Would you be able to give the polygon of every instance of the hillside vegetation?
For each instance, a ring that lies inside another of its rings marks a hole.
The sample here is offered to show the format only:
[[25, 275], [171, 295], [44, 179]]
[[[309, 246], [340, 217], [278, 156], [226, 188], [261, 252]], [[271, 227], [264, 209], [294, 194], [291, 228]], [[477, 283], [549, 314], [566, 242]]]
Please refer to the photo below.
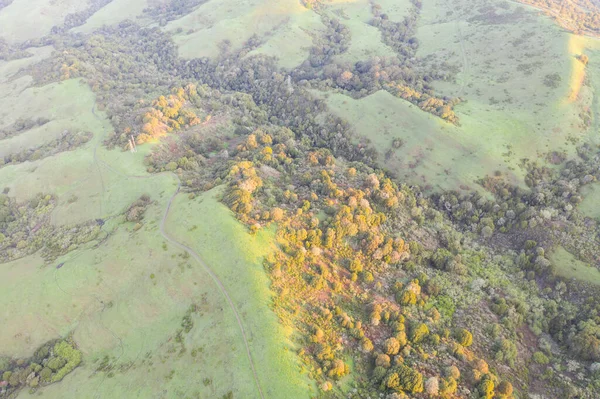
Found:
[[0, 0], [0, 306], [6, 319], [0, 328], [0, 398], [236, 398], [426, 399], [595, 398], [600, 396], [600, 223], [597, 200], [600, 159], [598, 136], [599, 43], [592, 36], [599, 15], [593, 2], [510, 2], [502, 0], [299, 1], [176, 0], [63, 2]]

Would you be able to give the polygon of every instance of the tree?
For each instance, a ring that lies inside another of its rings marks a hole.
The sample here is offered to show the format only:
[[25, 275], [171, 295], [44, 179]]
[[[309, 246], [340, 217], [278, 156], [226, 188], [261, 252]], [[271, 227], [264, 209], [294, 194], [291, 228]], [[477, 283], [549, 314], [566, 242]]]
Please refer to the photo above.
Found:
[[396, 338], [400, 346], [400, 348], [404, 347], [407, 343], [407, 339], [406, 332], [404, 331], [398, 331], [397, 335], [396, 333]]
[[400, 344], [398, 340], [396, 338], [392, 337], [386, 340], [384, 344], [384, 350], [386, 354], [391, 355], [395, 355], [399, 352], [400, 348]]
[[386, 388], [399, 392], [418, 393], [424, 391], [423, 377], [421, 373], [407, 366], [401, 364], [389, 372], [385, 382]]
[[460, 370], [454, 365], [453, 365], [446, 367], [444, 370], [444, 374], [445, 376], [455, 378], [453, 379], [458, 380], [460, 377]]
[[488, 378], [484, 378], [480, 383], [478, 386], [478, 390], [482, 397], [486, 399], [490, 399], [493, 398], [494, 394], [494, 384], [492, 380]]
[[458, 387], [458, 385], [456, 381], [453, 377], [449, 376], [450, 377], [446, 377], [441, 380], [439, 393], [442, 398], [448, 398], [452, 396], [456, 391]]
[[429, 333], [429, 331], [428, 326], [423, 323], [421, 323], [412, 329], [411, 328], [410, 338], [411, 342], [416, 344], [417, 343], [421, 342]]
[[369, 338], [364, 337], [361, 342], [362, 349], [367, 352], [371, 352], [374, 348], [374, 346], [372, 342]]
[[417, 301], [417, 299], [416, 294], [412, 291], [406, 290], [402, 292], [397, 294], [396, 293], [396, 298], [399, 304], [403, 306], [415, 305]]
[[549, 363], [549, 359], [543, 352], [537, 351], [533, 354], [532, 359], [533, 361], [538, 364], [545, 365]]
[[439, 393], [439, 381], [437, 377], [430, 377], [425, 383], [425, 390], [427, 394], [433, 397], [437, 396]]
[[345, 364], [342, 360], [338, 359], [333, 362], [333, 367], [329, 370], [328, 375], [333, 378], [338, 379], [349, 373], [349, 366]]
[[455, 338], [458, 343], [464, 347], [469, 347], [472, 343], [473, 339], [472, 335], [468, 330], [464, 329], [460, 329], [455, 332]]
[[513, 387], [511, 383], [507, 381], [503, 380], [504, 381], [501, 381], [496, 389], [496, 394], [501, 398], [506, 398], [511, 396], [513, 392]]
[[279, 221], [283, 218], [284, 214], [284, 211], [280, 208], [277, 207], [273, 208], [271, 212], [271, 216], [273, 221]]
[[376, 359], [376, 363], [375, 361], [376, 366], [384, 367], [385, 368], [389, 368], [390, 366], [391, 361], [390, 357], [386, 354], [379, 354]]

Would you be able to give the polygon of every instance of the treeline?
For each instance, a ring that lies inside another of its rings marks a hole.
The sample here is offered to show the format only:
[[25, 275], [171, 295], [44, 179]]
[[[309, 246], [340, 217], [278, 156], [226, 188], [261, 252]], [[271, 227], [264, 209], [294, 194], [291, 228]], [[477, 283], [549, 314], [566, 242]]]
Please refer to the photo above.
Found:
[[592, 0], [562, 1], [564, 0], [518, 0], [521, 2], [541, 9], [554, 18], [562, 26], [578, 34], [589, 34], [596, 35], [600, 34], [600, 7], [598, 3]]
[[195, 8], [205, 3], [208, 0], [169, 0], [165, 1], [159, 0], [149, 1], [149, 7], [145, 8], [143, 12], [158, 22], [162, 26], [166, 25], [169, 21], [177, 19], [191, 12]]
[[377, 3], [372, 4], [373, 19], [370, 23], [380, 30], [384, 42], [396, 51], [396, 55], [383, 58], [377, 57], [367, 60], [361, 60], [353, 64], [337, 62], [334, 57], [347, 51], [351, 39], [350, 31], [336, 19], [329, 17], [321, 17], [327, 29], [324, 34], [315, 38], [309, 57], [302, 65], [289, 73], [297, 83], [309, 82], [312, 87], [325, 90], [332, 88], [342, 89], [352, 96], [358, 98], [371, 94], [379, 90], [385, 90], [418, 106], [423, 110], [438, 116], [449, 122], [457, 124], [459, 120], [452, 109], [460, 99], [436, 97], [430, 81], [452, 79], [454, 75], [449, 65], [428, 65], [422, 60], [417, 59], [418, 41], [415, 36], [420, 3], [416, 2], [408, 16], [401, 22], [390, 21], [387, 15], [381, 12], [381, 8]]
[[35, 127], [42, 126], [49, 122], [49, 119], [42, 117], [36, 118], [20, 118], [16, 120], [13, 124], [5, 128], [0, 129], [0, 140], [10, 138]]
[[[366, 94], [382, 88], [419, 105], [422, 109], [436, 114], [451, 122], [457, 122], [451, 109], [456, 100], [438, 98], [433, 95], [431, 87], [408, 67], [394, 61], [377, 60], [356, 64], [352, 72], [340, 71], [340, 79], [325, 79], [313, 66], [291, 72], [293, 83], [288, 82], [287, 74], [279, 69], [273, 59], [262, 55], [241, 58], [257, 43], [252, 39], [238, 52], [231, 53], [215, 62], [205, 59], [179, 60], [173, 42], [158, 29], [144, 29], [130, 22], [124, 22], [117, 27], [100, 29], [95, 36], [87, 37], [77, 35], [52, 39], [56, 48], [72, 47], [68, 53], [56, 52], [52, 61], [39, 64], [32, 73], [41, 81], [85, 77], [98, 96], [99, 102], [105, 107], [117, 132], [111, 142], [125, 147], [129, 134], [122, 135], [126, 130], [136, 136], [141, 132], [135, 130], [145, 104], [140, 99], [150, 101], [176, 86], [183, 86], [191, 80], [215, 89], [241, 92], [251, 95], [255, 103], [268, 114], [268, 119], [274, 123], [290, 127], [296, 134], [311, 138], [314, 145], [331, 148], [335, 154], [351, 159], [362, 159], [367, 162], [376, 158], [373, 151], [358, 147], [348, 138], [351, 134], [349, 125], [342, 120], [329, 115], [323, 102], [316, 99], [307, 89], [321, 85], [329, 86], [334, 82], [350, 92]], [[345, 30], [339, 22], [329, 22], [331, 33], [326, 35], [337, 41]], [[328, 76], [335, 71], [329, 63], [326, 68]], [[318, 120], [321, 115], [326, 115], [325, 121]], [[326, 59], [331, 55], [322, 55]]]
[[64, 340], [53, 340], [43, 345], [35, 351], [34, 355], [30, 358], [24, 359], [12, 359], [0, 357], [0, 398], [10, 398], [15, 397], [19, 390], [25, 388], [29, 388], [29, 393], [35, 393], [38, 388], [60, 381], [67, 375], [73, 371], [82, 362], [82, 354], [71, 339]]
[[[0, 60], [5, 61], [9, 61], [18, 59], [25, 58], [32, 56], [33, 55], [26, 50], [14, 45], [10, 45], [5, 39], [0, 37]], [[2, 4], [0, 1], [0, 10], [2, 9], [1, 4]]]
[[88, 142], [94, 135], [90, 132], [76, 132], [64, 131], [59, 137], [49, 142], [36, 147], [25, 149], [15, 153], [11, 153], [0, 158], [0, 168], [6, 165], [22, 163], [28, 161], [34, 161], [58, 154], [59, 152], [71, 151]]
[[87, 8], [79, 12], [67, 14], [61, 26], [53, 26], [51, 30], [51, 34], [57, 34], [64, 33], [73, 28], [79, 26], [84, 25], [89, 17], [113, 1], [114, 0], [91, 0], [88, 4]]

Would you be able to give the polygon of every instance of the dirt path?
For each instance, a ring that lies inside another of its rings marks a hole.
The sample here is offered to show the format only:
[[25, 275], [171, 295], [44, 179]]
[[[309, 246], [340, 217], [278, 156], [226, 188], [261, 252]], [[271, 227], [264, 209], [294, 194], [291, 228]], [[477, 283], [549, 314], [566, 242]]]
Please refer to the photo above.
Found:
[[460, 26], [460, 21], [458, 16], [454, 21], [455, 26], [460, 46], [463, 63], [462, 73], [463, 77], [461, 86], [456, 96], [457, 97], [461, 97], [464, 93], [465, 88], [467, 84], [467, 76], [470, 72], [470, 62], [465, 46], [464, 40]]
[[172, 205], [172, 203], [179, 192], [181, 187], [180, 181], [177, 189], [170, 199], [166, 207], [160, 226], [160, 232], [163, 237], [172, 244], [190, 254], [205, 270], [211, 277], [227, 301], [236, 318], [237, 323], [243, 338], [247, 356], [252, 370], [255, 382], [261, 398], [264, 399], [264, 395], [259, 381], [254, 363], [251, 354], [246, 333], [240, 316], [231, 298], [224, 285], [218, 277], [212, 270], [193, 249], [176, 240], [166, 232], [165, 228], [166, 220]]
[[[100, 163], [109, 170], [125, 178], [143, 179], [155, 177], [162, 174], [169, 174], [175, 177], [178, 182], [177, 188], [169, 200], [166, 206], [160, 225], [159, 231], [164, 238], [173, 245], [189, 254], [199, 263], [210, 276], [227, 302], [230, 308], [234, 314], [243, 339], [247, 357], [251, 367], [254, 379], [256, 385], [261, 399], [265, 399], [262, 388], [259, 381], [254, 362], [252, 358], [247, 336], [242, 320], [236, 307], [227, 290], [222, 282], [214, 272], [196, 251], [175, 239], [167, 233], [165, 228], [167, 219], [174, 200], [179, 193], [181, 188], [181, 182], [177, 174], [170, 172], [162, 172], [157, 174], [141, 175], [143, 176], [133, 175], [128, 175], [115, 169], [105, 162], [97, 157], [97, 148], [103, 140], [99, 140], [94, 149], [94, 161], [98, 169], [104, 190], [104, 185], [100, 168]], [[92, 112], [96, 118], [100, 119], [93, 107]]]

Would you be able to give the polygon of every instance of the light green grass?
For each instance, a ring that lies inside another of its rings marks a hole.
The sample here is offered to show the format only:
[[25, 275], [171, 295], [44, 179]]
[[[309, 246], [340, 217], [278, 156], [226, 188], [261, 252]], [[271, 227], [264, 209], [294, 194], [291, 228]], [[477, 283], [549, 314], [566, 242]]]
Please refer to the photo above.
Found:
[[45, 46], [41, 47], [36, 47], [28, 48], [27, 51], [33, 56], [9, 61], [0, 61], [0, 84], [2, 85], [6, 84], [10, 85], [10, 81], [13, 76], [22, 69], [39, 62], [49, 57], [54, 49], [52, 46]]
[[[384, 91], [380, 91], [361, 99], [355, 100], [342, 94], [330, 94], [326, 101], [332, 111], [348, 120], [355, 128], [359, 136], [370, 139], [380, 156], [379, 161], [391, 172], [403, 180], [443, 189], [454, 188], [462, 184], [471, 184], [474, 179], [484, 174], [492, 172], [499, 166], [483, 154], [478, 154], [479, 149], [474, 143], [466, 141], [455, 126], [446, 123], [434, 116], [422, 111], [415, 106]], [[385, 152], [392, 147], [392, 143], [395, 138], [401, 138], [405, 143], [400, 149], [394, 150], [392, 157], [386, 160]]]
[[369, 23], [373, 16], [371, 12], [371, 7], [369, 1], [365, 0], [357, 0], [350, 2], [333, 2], [330, 6], [326, 8], [331, 16], [336, 18], [347, 27], [350, 32], [351, 38], [348, 50], [342, 54], [334, 57], [334, 62], [346, 62], [352, 64], [362, 60], [366, 60], [376, 56], [383, 57], [394, 55], [394, 50], [382, 42], [381, 33], [376, 27], [370, 25]]
[[[249, 235], [246, 228], [235, 220], [232, 213], [222, 204], [216, 200], [220, 189], [213, 189], [192, 202], [180, 195], [173, 203], [173, 215], [169, 217], [167, 229], [177, 239], [196, 250], [222, 281], [241, 316], [247, 332], [252, 355], [265, 396], [271, 398], [309, 398], [308, 390], [312, 385], [307, 378], [299, 373], [300, 365], [295, 353], [296, 348], [270, 308], [272, 295], [268, 289], [270, 283], [262, 264], [265, 255], [274, 249], [273, 230], [264, 230], [255, 236]], [[242, 387], [236, 383], [242, 398], [258, 397], [252, 384]], [[239, 364], [250, 376], [250, 371], [247, 360]], [[226, 307], [222, 311], [227, 315], [233, 317], [232, 311]], [[237, 347], [242, 344], [240, 337]]]
[[[103, 228], [112, 235], [97, 248], [91, 242], [47, 265], [36, 254], [0, 266], [0, 305], [12, 322], [0, 331], [3, 355], [27, 357], [44, 342], [74, 332], [74, 338], [84, 355], [84, 363], [60, 383], [43, 388], [40, 392], [47, 397], [74, 398], [144, 398], [160, 396], [167, 398], [218, 398], [231, 390], [237, 398], [254, 398], [258, 396], [235, 316], [208, 273], [199, 265], [165, 242], [158, 229], [167, 203], [177, 186], [176, 178], [171, 174], [147, 175], [142, 159], [151, 149], [151, 145], [142, 145], [136, 154], [97, 146], [112, 129], [101, 111], [92, 112], [95, 97], [88, 87], [76, 79], [38, 88], [28, 88], [12, 99], [2, 98], [7, 123], [28, 115], [49, 117], [48, 134], [68, 129], [92, 131], [94, 138], [81, 148], [36, 161], [0, 168], [0, 180], [21, 202], [41, 191], [56, 195], [59, 201], [50, 221], [59, 225], [106, 217], [121, 212], [141, 194], [147, 193], [154, 202], [147, 211], [140, 230], [133, 232], [133, 223], [124, 223], [122, 218], [109, 220]], [[270, 308], [269, 281], [263, 269], [261, 258], [272, 249], [273, 231], [266, 231], [255, 237], [250, 236], [225, 207], [215, 200], [214, 191], [192, 202], [182, 193], [173, 204], [167, 228], [196, 248], [227, 286], [243, 319], [261, 384], [267, 398], [291, 397], [309, 398], [310, 382], [301, 373], [295, 349]], [[193, 317], [195, 326], [185, 338], [186, 351], [182, 353], [174, 338], [183, 316], [193, 302], [201, 308]], [[103, 373], [94, 374], [97, 362], [106, 355], [111, 356], [111, 364], [121, 368], [110, 377]], [[18, 135], [24, 144], [39, 142], [40, 128]], [[24, 389], [18, 397], [33, 396]], [[188, 232], [191, 223], [197, 224], [197, 229]], [[196, 357], [191, 356], [192, 349], [199, 350]], [[99, 162], [94, 162], [94, 148]], [[54, 266], [65, 262], [59, 270]]]
[[[460, 127], [448, 124], [408, 103], [382, 92], [357, 100], [338, 94], [330, 94], [326, 101], [333, 111], [353, 124], [360, 136], [371, 140], [380, 153], [381, 165], [408, 181], [437, 189], [475, 188], [475, 180], [499, 171], [513, 184], [524, 186], [523, 179], [526, 172], [519, 164], [525, 158], [545, 164], [549, 151], [565, 152], [569, 156], [575, 156], [575, 146], [593, 138], [594, 128], [584, 128], [579, 114], [593, 105], [595, 86], [584, 86], [579, 90], [576, 85], [577, 67], [574, 57], [582, 46], [573, 36], [563, 31], [550, 20], [529, 9], [499, 0], [456, 1], [432, 0], [423, 4], [417, 35], [420, 44], [418, 56], [422, 58], [435, 55], [437, 62], [445, 61], [459, 67], [456, 82], [435, 82], [434, 87], [440, 96], [460, 97], [465, 101], [454, 108], [460, 120]], [[545, 76], [558, 73], [562, 79], [556, 89], [544, 85]], [[394, 151], [388, 159], [384, 158], [395, 137], [406, 141], [403, 147]], [[498, 17], [491, 18], [486, 12], [492, 8]], [[531, 73], [526, 73], [527, 65], [532, 63]], [[571, 99], [574, 90], [579, 94]]]
[[[462, 134], [474, 140], [482, 139], [490, 144], [490, 155], [500, 157], [502, 152], [506, 152], [506, 145], [512, 145], [512, 154], [505, 157], [505, 165], [513, 167], [521, 158], [542, 159], [547, 152], [553, 150], [564, 150], [573, 156], [575, 147], [566, 143], [567, 138], [585, 139], [590, 133], [581, 128], [580, 110], [587, 105], [576, 101], [568, 101], [572, 88], [570, 84], [573, 65], [573, 55], [569, 45], [572, 36], [561, 29], [549, 19], [530, 9], [499, 0], [454, 1], [434, 0], [424, 3], [417, 37], [420, 43], [419, 56], [424, 57], [433, 54], [450, 63], [459, 66], [460, 71], [456, 83], [442, 82], [434, 84], [439, 94], [465, 98], [466, 102], [456, 107], [456, 111], [461, 121]], [[558, 88], [553, 89], [543, 84], [546, 75], [558, 73], [562, 79]], [[488, 13], [492, 8], [498, 17], [491, 17]], [[531, 66], [530, 73], [523, 71], [527, 66]]]
[[410, 0], [377, 0], [376, 3], [380, 5], [382, 12], [386, 14], [391, 21], [398, 22], [402, 22], [409, 13], [413, 6]]
[[560, 247], [551, 255], [551, 259], [556, 266], [556, 271], [558, 275], [568, 278], [573, 278], [585, 282], [593, 284], [600, 285], [600, 271], [596, 268], [578, 260], [571, 254], [561, 247]]
[[143, 16], [143, 9], [149, 6], [147, 0], [114, 0], [89, 17], [85, 24], [79, 27], [72, 28], [76, 32], [90, 33], [104, 25], [115, 25], [127, 19], [134, 21], [143, 25], [149, 21], [142, 20], [138, 17]]
[[593, 218], [600, 218], [600, 185], [596, 183], [586, 186], [582, 190], [583, 200], [579, 206], [579, 210], [586, 216]]
[[87, 1], [75, 0], [15, 0], [12, 4], [0, 10], [0, 37], [4, 38], [10, 43], [20, 43], [30, 39], [40, 38], [50, 33], [52, 27], [56, 25], [61, 26], [67, 14], [81, 11], [87, 8], [88, 4]]
[[[21, 201], [34, 195], [38, 192], [43, 192], [61, 195], [72, 188], [73, 183], [84, 180], [95, 168], [93, 161], [93, 149], [98, 141], [102, 139], [105, 129], [110, 128], [108, 122], [99, 121], [92, 113], [95, 97], [87, 85], [78, 80], [70, 80], [41, 87], [29, 88], [21, 92], [17, 97], [0, 99], [4, 120], [9, 124], [20, 117], [47, 117], [51, 122], [33, 132], [44, 132], [53, 137], [65, 130], [78, 131], [89, 131], [95, 134], [93, 139], [79, 149], [36, 161], [6, 166], [0, 169], [0, 179], [3, 183], [3, 187], [9, 187], [11, 195]], [[39, 138], [33, 134], [25, 133], [10, 140], [17, 142], [22, 146], [36, 146], [36, 143], [47, 141], [44, 137]]]
[[266, 40], [265, 44], [255, 51], [279, 57], [281, 65], [290, 67], [301, 63], [308, 55], [308, 51], [312, 44], [312, 39], [305, 30], [314, 31], [322, 27], [320, 17], [300, 4], [298, 0], [272, 1], [211, 0], [180, 19], [170, 22], [165, 29], [172, 32], [180, 28], [184, 31], [174, 36], [181, 58], [216, 57], [219, 53], [219, 43], [226, 39], [230, 41], [233, 49], [238, 49], [254, 34]]

